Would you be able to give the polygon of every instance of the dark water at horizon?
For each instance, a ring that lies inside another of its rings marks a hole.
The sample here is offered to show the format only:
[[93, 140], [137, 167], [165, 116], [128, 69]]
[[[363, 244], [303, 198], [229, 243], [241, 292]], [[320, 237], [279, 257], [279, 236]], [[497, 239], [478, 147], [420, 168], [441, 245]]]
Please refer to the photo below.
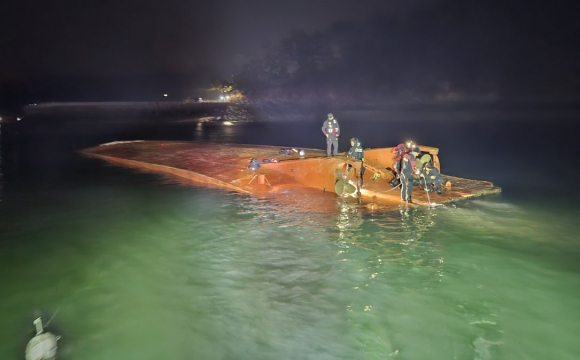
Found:
[[380, 113], [366, 114], [336, 114], [342, 129], [341, 151], [353, 135], [362, 139], [365, 147], [392, 146], [410, 137], [420, 144], [439, 147], [443, 174], [493, 181], [504, 190], [502, 195], [434, 209], [407, 209], [386, 213], [370, 213], [338, 198], [335, 214], [314, 214], [238, 194], [192, 186], [182, 186], [170, 178], [118, 167], [77, 155], [76, 150], [114, 140], [155, 139], [213, 141], [319, 148], [325, 145], [319, 122], [290, 121], [239, 123], [229, 126], [207, 123], [142, 124], [123, 122], [62, 122], [25, 129], [0, 124], [0, 359], [21, 359], [36, 311], [53, 320], [50, 326], [62, 335], [61, 359], [551, 359], [576, 359], [580, 357], [579, 333], [580, 289], [580, 206], [580, 172], [576, 164], [576, 117], [551, 121], [518, 119], [384, 121]]

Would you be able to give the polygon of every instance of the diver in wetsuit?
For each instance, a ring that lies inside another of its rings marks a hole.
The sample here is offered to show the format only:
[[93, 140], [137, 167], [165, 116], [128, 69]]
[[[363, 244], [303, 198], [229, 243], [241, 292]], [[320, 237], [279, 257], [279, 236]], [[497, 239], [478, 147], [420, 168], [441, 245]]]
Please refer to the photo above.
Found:
[[409, 140], [396, 146], [392, 151], [395, 155], [394, 158], [395, 162], [394, 166], [394, 170], [397, 174], [401, 171], [400, 167], [401, 161], [403, 154], [411, 152], [415, 152], [420, 155], [421, 151], [420, 148], [412, 141]]
[[351, 147], [350, 148], [346, 155], [347, 157], [352, 158], [356, 160], [360, 160], [360, 161], [364, 160], [364, 151], [362, 147], [361, 143], [359, 139], [353, 137], [350, 140]]
[[390, 185], [394, 187], [398, 186], [400, 183], [401, 161], [404, 154], [412, 152], [417, 152], [415, 153], [420, 154], [420, 149], [413, 141], [409, 140], [404, 143], [398, 145], [391, 151], [395, 154], [394, 157], [394, 168], [393, 170], [395, 174], [395, 178], [391, 181]]
[[394, 153], [394, 171], [397, 176], [400, 172], [400, 164], [403, 154], [407, 152], [406, 151], [405, 145], [406, 144], [402, 143], [398, 145], [391, 151]]
[[401, 200], [412, 204], [413, 175], [414, 174], [419, 175], [420, 171], [416, 167], [416, 160], [415, 156], [413, 152], [407, 152], [402, 155], [400, 160], [401, 168], [399, 174], [401, 185]]
[[354, 137], [350, 139], [350, 143], [351, 147], [345, 156], [361, 162], [361, 170], [357, 175], [359, 187], [363, 187], [363, 175], [365, 171], [364, 164], [364, 150], [361, 143], [359, 139]]
[[421, 183], [425, 185], [425, 187], [429, 192], [433, 192], [433, 186], [438, 194], [442, 194], [442, 187], [443, 181], [439, 172], [437, 168], [433, 166], [429, 161], [424, 166], [421, 172], [421, 179], [422, 179]]

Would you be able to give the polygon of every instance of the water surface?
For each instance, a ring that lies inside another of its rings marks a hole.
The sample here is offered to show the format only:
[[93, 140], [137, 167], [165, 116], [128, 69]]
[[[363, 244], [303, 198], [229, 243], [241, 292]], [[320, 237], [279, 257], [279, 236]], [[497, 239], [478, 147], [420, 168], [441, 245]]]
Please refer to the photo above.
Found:
[[319, 122], [238, 123], [232, 126], [188, 123], [155, 125], [116, 123], [47, 125], [25, 130], [0, 128], [0, 339], [0, 359], [22, 359], [26, 342], [32, 335], [32, 320], [39, 314], [51, 321], [48, 328], [63, 336], [59, 347], [61, 359], [577, 359], [580, 355], [578, 314], [580, 310], [579, 242], [577, 169], [566, 166], [572, 158], [573, 121], [472, 120], [464, 121], [383, 119], [378, 114], [336, 114], [342, 126], [344, 151], [351, 136], [361, 137], [365, 146], [391, 146], [411, 136], [422, 144], [440, 147], [443, 173], [492, 181], [504, 189], [503, 195], [432, 209], [402, 207], [393, 213], [370, 212], [338, 198], [334, 214], [310, 213], [253, 197], [181, 184], [168, 177], [117, 167], [78, 155], [75, 150], [113, 140], [148, 139], [206, 140], [321, 148], [324, 144]]

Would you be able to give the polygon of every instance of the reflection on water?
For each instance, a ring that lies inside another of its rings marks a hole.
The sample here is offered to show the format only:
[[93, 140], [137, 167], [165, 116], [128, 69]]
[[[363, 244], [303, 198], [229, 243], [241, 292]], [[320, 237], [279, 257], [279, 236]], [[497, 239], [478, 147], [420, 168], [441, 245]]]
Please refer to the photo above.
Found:
[[239, 130], [235, 127], [239, 127], [239, 124], [234, 122], [198, 122], [195, 126], [193, 132], [193, 136], [191, 140], [196, 141], [221, 142], [235, 142], [235, 137], [239, 135]]

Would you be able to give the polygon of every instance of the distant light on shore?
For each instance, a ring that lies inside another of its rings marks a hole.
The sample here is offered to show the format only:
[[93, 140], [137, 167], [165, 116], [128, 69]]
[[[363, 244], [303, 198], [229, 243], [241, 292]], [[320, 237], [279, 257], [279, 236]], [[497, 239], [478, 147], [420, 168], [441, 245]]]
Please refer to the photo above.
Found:
[[166, 93], [163, 94], [164, 97], [168, 97], [168, 94]]

